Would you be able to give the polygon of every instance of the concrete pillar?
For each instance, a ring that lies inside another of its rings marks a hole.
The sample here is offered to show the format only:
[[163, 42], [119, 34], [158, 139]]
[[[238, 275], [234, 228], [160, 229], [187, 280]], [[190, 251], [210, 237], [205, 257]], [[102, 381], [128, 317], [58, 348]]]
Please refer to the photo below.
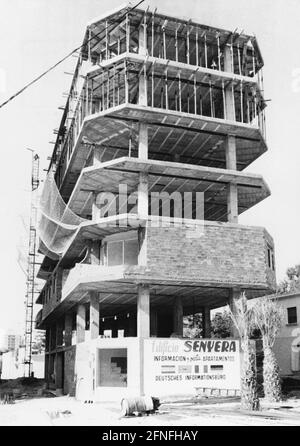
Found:
[[[236, 120], [235, 113], [235, 104], [232, 86], [232, 84], [229, 84], [225, 89], [225, 105], [226, 115], [225, 119], [227, 120], [234, 121]], [[224, 51], [224, 68], [226, 72], [228, 72], [232, 73], [233, 71], [233, 67], [232, 54], [230, 45], [226, 45]]]
[[100, 306], [99, 301], [99, 293], [95, 292], [92, 292], [90, 296], [90, 339], [94, 339], [98, 338], [99, 334], [99, 310]]
[[47, 354], [45, 354], [45, 359], [44, 370], [44, 374], [46, 385], [47, 389], [48, 388], [49, 378], [49, 355]]
[[127, 336], [130, 337], [136, 337], [137, 333], [137, 319], [135, 314], [131, 314], [128, 320], [128, 332]]
[[142, 172], [140, 174], [140, 179], [138, 187], [138, 200], [137, 209], [138, 217], [144, 220], [145, 224], [139, 228], [138, 234], [139, 248], [138, 261], [138, 265], [146, 266], [147, 262], [147, 231], [148, 209], [149, 204], [148, 199], [148, 175]]
[[202, 316], [203, 318], [203, 337], [206, 338], [210, 338], [211, 336], [211, 322], [210, 313], [210, 309], [209, 307], [205, 307], [203, 310]]
[[50, 328], [50, 351], [51, 351], [55, 350], [56, 346], [56, 326], [54, 323]]
[[145, 25], [143, 24], [141, 24], [139, 30], [139, 54], [144, 55], [146, 55], [147, 51], [147, 39]]
[[[137, 208], [137, 213], [140, 219], [144, 219], [147, 223], [148, 215], [149, 202], [148, 193], [148, 177], [147, 173], [140, 172], [139, 177], [138, 191]], [[139, 128], [139, 145], [138, 152], [139, 158], [144, 159], [148, 159], [148, 131], [147, 124], [143, 123], [140, 123]], [[146, 223], [144, 227], [139, 231], [139, 252], [138, 265], [146, 265], [147, 261], [147, 248]]]
[[139, 339], [139, 383], [140, 395], [144, 395], [144, 339], [149, 338], [150, 336], [150, 293], [149, 286], [140, 284], [138, 286], [137, 309], [137, 335]]
[[150, 338], [150, 293], [149, 286], [140, 284], [138, 287], [137, 310], [137, 336], [141, 338]]
[[148, 176], [145, 172], [140, 172], [139, 182], [138, 187], [138, 203], [137, 208], [139, 217], [147, 219], [148, 215]]
[[[237, 184], [229, 183], [227, 190], [227, 206], [228, 222], [234, 223], [238, 223], [238, 189]], [[225, 150], [226, 162], [226, 168], [232, 170], [237, 170], [236, 142], [235, 136], [229, 135], [226, 140]]]
[[[147, 84], [146, 71], [146, 67], [144, 64], [144, 67], [139, 77], [139, 98], [138, 102], [140, 106], [141, 105], [147, 106]], [[146, 56], [147, 52], [147, 41], [145, 31], [145, 26], [141, 25], [139, 29], [139, 54], [142, 55]]]
[[77, 308], [76, 327], [76, 337], [77, 343], [79, 343], [84, 342], [85, 338], [85, 333], [86, 313], [86, 309], [84, 305], [80, 304], [79, 304]]
[[48, 327], [46, 328], [45, 339], [45, 352], [49, 352], [50, 350], [50, 328]]
[[227, 206], [228, 222], [237, 224], [238, 222], [238, 191], [237, 184], [232, 184], [231, 182], [228, 186], [227, 195]]
[[98, 241], [91, 241], [90, 244], [89, 248], [90, 258], [90, 263], [93, 265], [99, 265], [100, 263], [100, 242]]
[[158, 318], [157, 309], [152, 308], [150, 311], [150, 336], [157, 336], [158, 330]]
[[[230, 290], [229, 299], [229, 306], [233, 314], [235, 314], [235, 302], [239, 300], [241, 296], [241, 289], [237, 288], [234, 288]], [[231, 335], [232, 338], [239, 339], [239, 334], [237, 329], [234, 324], [232, 324]]]
[[63, 346], [64, 339], [63, 334], [64, 327], [64, 323], [63, 319], [61, 319], [57, 321], [56, 328], [56, 347], [59, 347]]
[[48, 355], [48, 385], [49, 383], [53, 384], [55, 376], [55, 363], [54, 365], [55, 354], [50, 354], [52, 355]]
[[63, 353], [57, 353], [55, 359], [55, 383], [56, 389], [63, 389]]
[[224, 48], [224, 71], [232, 73], [233, 71], [233, 60], [232, 56], [231, 45], [230, 44], [226, 44]]
[[148, 127], [147, 123], [142, 122], [139, 124], [138, 135], [138, 156], [139, 158], [147, 160], [148, 158]]
[[173, 313], [173, 333], [177, 335], [182, 337], [183, 335], [183, 313], [182, 300], [181, 296], [177, 296], [174, 300]]
[[73, 316], [71, 312], [69, 312], [65, 314], [65, 345], [66, 347], [70, 347], [72, 344], [72, 330]]
[[226, 139], [225, 150], [226, 164], [226, 168], [230, 170], [237, 170], [237, 166], [236, 145], [236, 137], [233, 135], [228, 135]]

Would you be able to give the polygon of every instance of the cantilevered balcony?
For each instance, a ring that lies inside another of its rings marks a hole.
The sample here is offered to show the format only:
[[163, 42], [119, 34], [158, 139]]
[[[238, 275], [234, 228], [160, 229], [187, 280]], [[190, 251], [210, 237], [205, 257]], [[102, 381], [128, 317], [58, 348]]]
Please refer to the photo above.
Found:
[[[71, 210], [79, 215], [91, 215], [94, 197], [102, 191], [116, 194], [120, 192], [119, 185], [126, 185], [126, 193], [133, 194], [138, 190], [139, 176], [141, 172], [148, 174], [149, 195], [163, 192], [171, 194], [178, 192], [184, 197], [184, 193], [195, 194], [199, 192], [203, 194], [203, 216], [205, 220], [228, 221], [227, 210], [227, 190], [230, 183], [238, 184], [238, 209], [239, 215], [270, 195], [269, 188], [261, 176], [223, 169], [172, 162], [152, 160], [143, 160], [136, 158], [122, 157], [83, 169], [74, 188], [68, 204]], [[150, 205], [148, 213], [154, 215]], [[151, 196], [148, 202], [151, 206]]]

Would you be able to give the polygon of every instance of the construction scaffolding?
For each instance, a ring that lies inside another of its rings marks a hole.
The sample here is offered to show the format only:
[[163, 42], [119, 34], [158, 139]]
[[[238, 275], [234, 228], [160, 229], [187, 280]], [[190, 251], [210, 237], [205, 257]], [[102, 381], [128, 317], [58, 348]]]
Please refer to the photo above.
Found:
[[30, 226], [29, 231], [28, 261], [27, 270], [27, 287], [25, 303], [25, 345], [24, 368], [24, 376], [31, 377], [32, 357], [33, 322], [33, 317], [34, 297], [37, 292], [36, 287], [36, 268], [37, 234], [36, 224], [37, 226], [37, 214], [38, 200], [37, 191], [39, 184], [39, 163], [40, 159], [38, 155], [32, 151], [32, 165], [31, 188]]

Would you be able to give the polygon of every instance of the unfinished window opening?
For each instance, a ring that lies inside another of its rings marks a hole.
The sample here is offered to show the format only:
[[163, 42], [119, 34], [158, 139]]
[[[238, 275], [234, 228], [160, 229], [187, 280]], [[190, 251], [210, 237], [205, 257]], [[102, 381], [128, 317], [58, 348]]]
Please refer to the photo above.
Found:
[[138, 255], [139, 251], [137, 233], [134, 234], [128, 234], [121, 240], [113, 237], [108, 237], [104, 240], [103, 247], [105, 253], [104, 256], [104, 261], [107, 266], [128, 265], [138, 265]]
[[99, 365], [98, 386], [103, 387], [127, 387], [127, 361], [128, 357], [127, 353], [127, 349], [99, 349], [98, 357]]

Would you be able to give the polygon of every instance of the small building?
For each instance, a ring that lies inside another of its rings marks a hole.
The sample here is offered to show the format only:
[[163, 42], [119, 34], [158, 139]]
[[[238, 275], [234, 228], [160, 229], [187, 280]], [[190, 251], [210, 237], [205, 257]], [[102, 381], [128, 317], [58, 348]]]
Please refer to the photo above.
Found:
[[21, 343], [21, 337], [19, 334], [12, 330], [0, 330], [0, 349], [9, 351], [13, 351], [19, 348], [19, 347]]
[[300, 292], [286, 293], [275, 296], [284, 311], [284, 321], [280, 332], [275, 342], [274, 348], [281, 372], [282, 376], [291, 375], [300, 375]]

